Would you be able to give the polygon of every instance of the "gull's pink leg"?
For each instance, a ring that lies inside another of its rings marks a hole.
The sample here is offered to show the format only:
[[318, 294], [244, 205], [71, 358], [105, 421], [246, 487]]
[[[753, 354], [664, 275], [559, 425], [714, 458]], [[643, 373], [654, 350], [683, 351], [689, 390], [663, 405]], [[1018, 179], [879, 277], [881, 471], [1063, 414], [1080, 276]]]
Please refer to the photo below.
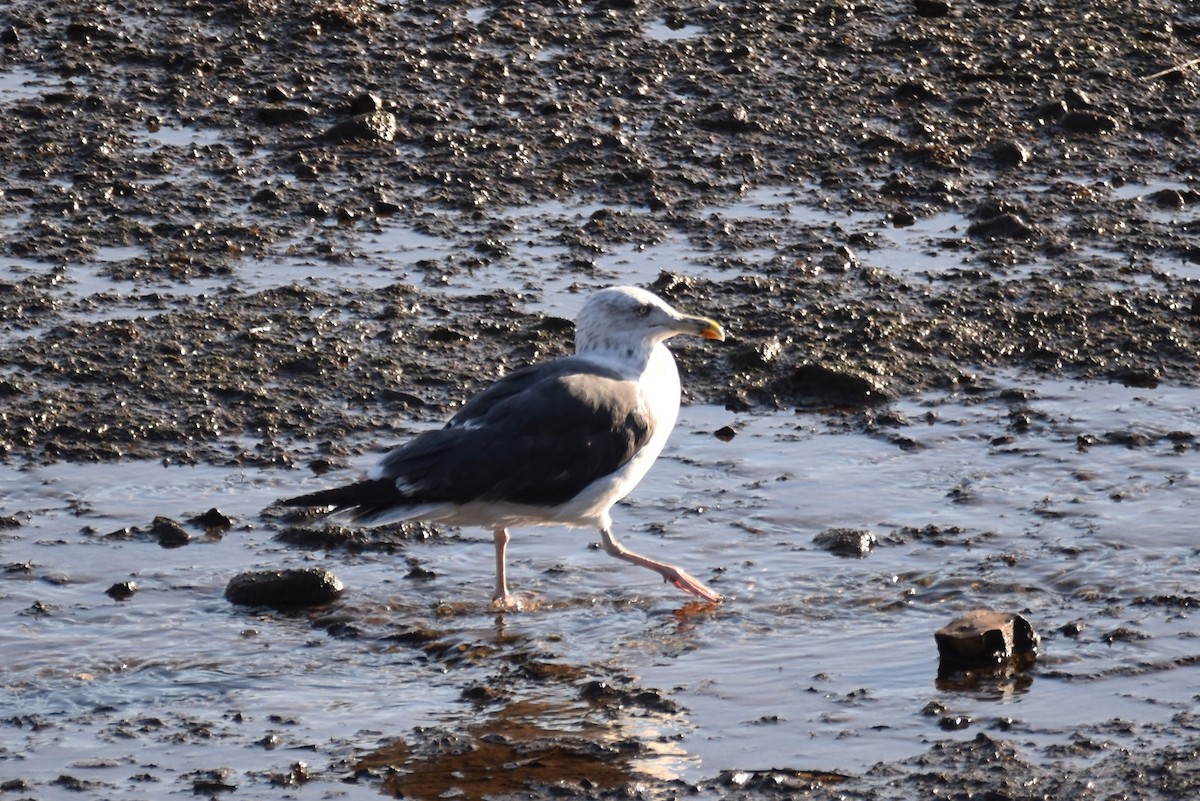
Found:
[[492, 604], [505, 608], [512, 608], [512, 600], [508, 592], [506, 582], [506, 551], [507, 545], [510, 540], [510, 536], [506, 528], [501, 527], [493, 530], [496, 567], [496, 579], [495, 590]]
[[658, 572], [666, 581], [685, 591], [711, 602], [721, 601], [721, 596], [696, 579], [677, 567], [656, 561], [631, 551], [619, 544], [608, 529], [600, 529], [605, 550], [609, 555]]

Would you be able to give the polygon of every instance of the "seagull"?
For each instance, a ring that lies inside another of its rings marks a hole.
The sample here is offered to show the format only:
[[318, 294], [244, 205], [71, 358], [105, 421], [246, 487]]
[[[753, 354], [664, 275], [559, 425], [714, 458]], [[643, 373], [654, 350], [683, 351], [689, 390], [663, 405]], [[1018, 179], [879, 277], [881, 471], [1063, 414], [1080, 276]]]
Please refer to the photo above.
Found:
[[575, 354], [520, 368], [504, 376], [466, 403], [442, 428], [426, 431], [390, 451], [368, 472], [366, 480], [281, 501], [286, 506], [334, 507], [332, 519], [351, 524], [375, 525], [402, 520], [419, 520], [490, 529], [493, 534], [496, 576], [493, 604], [504, 609], [519, 607], [506, 583], [506, 552], [512, 527], [555, 525], [598, 530], [607, 554], [654, 571], [676, 587], [712, 603], [722, 597], [679, 568], [633, 552], [619, 543], [612, 533], [611, 508], [633, 490], [659, 456], [676, 422], [680, 406], [680, 380], [674, 357], [664, 343], [678, 334], [723, 341], [726, 335], [719, 322], [681, 313], [654, 294], [636, 287], [618, 286], [592, 292], [576, 319]]

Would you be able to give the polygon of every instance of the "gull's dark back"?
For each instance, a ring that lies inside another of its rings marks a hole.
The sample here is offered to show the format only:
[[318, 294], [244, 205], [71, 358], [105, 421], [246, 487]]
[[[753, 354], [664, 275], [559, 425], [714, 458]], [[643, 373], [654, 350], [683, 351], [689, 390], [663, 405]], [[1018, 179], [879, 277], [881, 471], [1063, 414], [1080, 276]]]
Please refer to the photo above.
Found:
[[568, 502], [593, 482], [618, 470], [647, 442], [653, 432], [650, 420], [639, 407], [637, 386], [606, 366], [577, 355], [513, 371], [470, 400], [443, 428], [425, 432], [391, 451], [371, 470], [369, 480], [284, 501], [285, 505], [306, 506], [332, 505], [347, 512], [354, 523], [401, 516], [404, 509], [443, 504], [459, 506], [475, 502], [498, 502], [549, 507]]

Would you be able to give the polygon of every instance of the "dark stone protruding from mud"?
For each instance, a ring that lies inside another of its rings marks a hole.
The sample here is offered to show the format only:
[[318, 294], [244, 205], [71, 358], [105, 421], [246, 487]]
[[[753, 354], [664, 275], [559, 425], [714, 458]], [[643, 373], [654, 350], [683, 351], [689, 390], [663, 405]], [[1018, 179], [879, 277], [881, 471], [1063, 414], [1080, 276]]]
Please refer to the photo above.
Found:
[[951, 11], [951, 5], [943, 0], [913, 0], [913, 7], [916, 14], [922, 17], [931, 18], [944, 17], [949, 15]]
[[1071, 134], [1082, 135], [1098, 135], [1111, 133], [1119, 127], [1117, 120], [1109, 115], [1088, 111], [1070, 111], [1062, 116], [1058, 121], [1058, 125], [1065, 131]]
[[398, 125], [396, 116], [389, 112], [380, 110], [372, 112], [357, 114], [336, 124], [326, 132], [326, 139], [336, 143], [359, 142], [380, 142], [389, 143], [394, 141], [397, 135]]
[[129, 599], [138, 591], [138, 587], [135, 581], [127, 581], [115, 583], [106, 590], [106, 595], [117, 601], [123, 601]]
[[231, 579], [225, 590], [225, 596], [231, 603], [249, 606], [264, 606], [277, 609], [285, 609], [325, 604], [335, 600], [344, 589], [343, 583], [330, 571], [318, 568], [251, 571], [240, 574]]
[[985, 240], [1029, 240], [1037, 233], [1035, 228], [1031, 225], [1018, 214], [1013, 212], [1002, 212], [992, 216], [973, 223], [967, 229], [968, 236]]
[[934, 635], [943, 664], [955, 667], [994, 666], [1016, 661], [1031, 660], [1036, 657], [1041, 639], [1028, 621], [1020, 614], [998, 612], [987, 609], [977, 609], [953, 621], [937, 631]]
[[734, 134], [760, 130], [761, 126], [751, 118], [747, 109], [740, 105], [733, 105], [722, 102], [711, 105], [703, 111], [697, 120], [697, 125], [707, 131], [726, 134]]
[[1025, 164], [1031, 160], [1032, 155], [1029, 149], [1019, 142], [1008, 140], [1000, 140], [995, 142], [989, 147], [988, 152], [993, 163], [997, 166], [1004, 168], [1012, 168]]
[[889, 401], [891, 395], [869, 378], [811, 363], [797, 366], [789, 376], [776, 382], [774, 389], [781, 399], [803, 406], [859, 407], [875, 405]]
[[815, 536], [812, 542], [817, 546], [831, 553], [842, 556], [863, 557], [867, 556], [877, 543], [877, 538], [875, 534], [868, 530], [844, 528], [831, 528]]
[[197, 771], [189, 776], [192, 782], [194, 794], [203, 795], [214, 795], [219, 793], [236, 791], [237, 787], [233, 780], [236, 773], [230, 768], [222, 767], [220, 768]]
[[312, 117], [312, 112], [307, 108], [300, 106], [274, 105], [268, 105], [258, 108], [256, 114], [259, 121], [266, 125], [279, 127], [306, 122]]
[[285, 773], [274, 773], [270, 774], [270, 781], [271, 785], [281, 787], [298, 787], [308, 782], [311, 777], [308, 765], [302, 761], [297, 761], [290, 766], [289, 770]]
[[191, 517], [188, 521], [192, 525], [201, 527], [208, 533], [212, 534], [217, 533], [223, 533], [229, 530], [233, 524], [233, 519], [214, 507], [202, 514]]
[[176, 520], [162, 516], [158, 516], [153, 521], [149, 532], [154, 535], [163, 548], [174, 548], [186, 545], [190, 542], [190, 536]]

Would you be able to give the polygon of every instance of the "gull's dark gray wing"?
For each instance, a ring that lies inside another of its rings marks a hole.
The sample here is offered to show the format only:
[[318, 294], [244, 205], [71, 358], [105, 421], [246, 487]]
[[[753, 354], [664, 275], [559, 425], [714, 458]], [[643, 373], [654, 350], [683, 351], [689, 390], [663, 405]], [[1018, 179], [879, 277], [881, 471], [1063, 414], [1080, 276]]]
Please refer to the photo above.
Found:
[[355, 509], [354, 519], [369, 519], [395, 507], [446, 502], [459, 505], [475, 501], [555, 506], [571, 499], [594, 481], [619, 469], [648, 441], [653, 431], [653, 421], [639, 408], [637, 383], [620, 379], [615, 372], [579, 357], [569, 357], [512, 372], [472, 399], [441, 429], [425, 432], [387, 454], [371, 472], [368, 481], [284, 501], [289, 505], [330, 505]]

